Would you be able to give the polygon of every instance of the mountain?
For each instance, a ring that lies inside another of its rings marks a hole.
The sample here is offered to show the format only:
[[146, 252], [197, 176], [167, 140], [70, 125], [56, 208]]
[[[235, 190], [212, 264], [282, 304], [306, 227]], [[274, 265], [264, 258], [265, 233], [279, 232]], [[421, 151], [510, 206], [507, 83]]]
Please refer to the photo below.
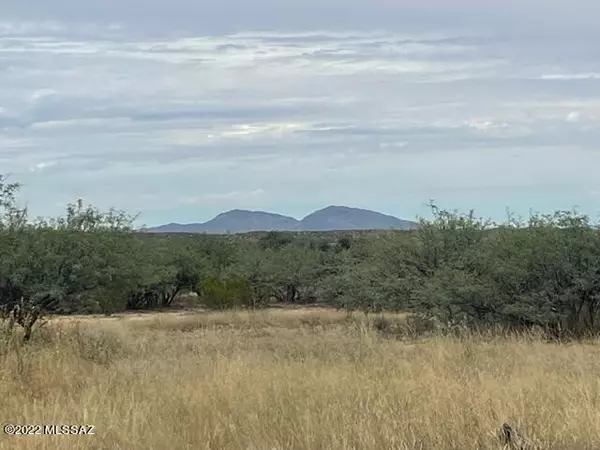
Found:
[[205, 223], [182, 224], [172, 223], [142, 230], [151, 233], [203, 233], [212, 234], [243, 233], [257, 231], [339, 231], [362, 230], [405, 229], [413, 229], [418, 227], [418, 223], [399, 219], [395, 217], [364, 209], [341, 206], [330, 206], [314, 212], [299, 221], [292, 217], [260, 211], [234, 210], [222, 213]]
[[228, 212], [222, 213], [202, 225], [205, 232], [219, 234], [224, 232], [235, 233], [241, 233], [255, 231], [289, 230], [294, 228], [298, 225], [298, 220], [294, 218], [278, 214], [259, 211], [250, 211], [237, 209]]
[[218, 215], [212, 219], [204, 223], [195, 223], [182, 225], [173, 223], [153, 228], [146, 229], [147, 232], [176, 233], [202, 233], [213, 234], [242, 233], [256, 231], [268, 231], [293, 230], [297, 228], [299, 221], [294, 218], [277, 214], [260, 211], [252, 211], [236, 209]]
[[300, 221], [300, 227], [302, 231], [326, 231], [333, 230], [338, 231], [361, 230], [405, 229], [414, 229], [418, 224], [414, 222], [399, 219], [393, 216], [387, 215], [369, 210], [342, 206], [330, 206], [312, 213]]

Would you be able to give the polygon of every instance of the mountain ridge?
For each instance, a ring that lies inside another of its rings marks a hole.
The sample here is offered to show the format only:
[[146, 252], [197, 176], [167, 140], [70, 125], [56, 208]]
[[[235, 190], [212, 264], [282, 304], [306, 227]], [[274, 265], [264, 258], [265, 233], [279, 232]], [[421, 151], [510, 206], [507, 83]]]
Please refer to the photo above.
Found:
[[264, 231], [350, 231], [396, 229], [406, 230], [418, 228], [417, 222], [402, 219], [389, 215], [366, 209], [336, 205], [331, 205], [308, 214], [300, 220], [293, 217], [271, 212], [235, 209], [221, 213], [204, 223], [190, 223], [186, 224], [170, 223], [160, 226], [146, 228], [140, 231], [151, 233], [193, 233], [216, 234], [235, 234]]

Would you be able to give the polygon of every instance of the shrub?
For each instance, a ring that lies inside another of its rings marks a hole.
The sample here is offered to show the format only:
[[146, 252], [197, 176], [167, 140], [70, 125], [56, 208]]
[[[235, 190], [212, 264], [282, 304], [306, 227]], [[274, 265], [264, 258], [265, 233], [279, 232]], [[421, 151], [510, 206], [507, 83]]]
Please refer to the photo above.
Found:
[[242, 307], [249, 307], [254, 305], [252, 293], [252, 288], [248, 279], [240, 277], [236, 278], [231, 277], [223, 280], [213, 277], [209, 277], [204, 280], [197, 286], [197, 290], [200, 300], [207, 308], [214, 309], [228, 309]]

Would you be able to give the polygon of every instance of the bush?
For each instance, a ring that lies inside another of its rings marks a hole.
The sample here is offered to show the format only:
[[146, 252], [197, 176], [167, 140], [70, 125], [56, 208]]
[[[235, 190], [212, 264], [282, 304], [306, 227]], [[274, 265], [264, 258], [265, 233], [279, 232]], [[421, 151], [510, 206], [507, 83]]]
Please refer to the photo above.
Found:
[[200, 302], [208, 308], [221, 310], [234, 308], [255, 306], [252, 295], [252, 288], [248, 279], [244, 278], [231, 278], [223, 280], [211, 277], [204, 280], [197, 286]]

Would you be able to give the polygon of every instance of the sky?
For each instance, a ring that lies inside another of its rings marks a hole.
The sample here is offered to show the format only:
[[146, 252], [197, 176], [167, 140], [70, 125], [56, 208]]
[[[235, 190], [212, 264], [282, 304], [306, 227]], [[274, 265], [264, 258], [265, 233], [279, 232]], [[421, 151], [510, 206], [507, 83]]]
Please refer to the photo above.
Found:
[[329, 204], [369, 208], [406, 219], [429, 216], [427, 204], [432, 199], [439, 207], [503, 221], [508, 209], [519, 214], [577, 209], [596, 220], [600, 215], [600, 50], [595, 43], [600, 41], [600, 3], [596, 0], [483, 0], [86, 0], [12, 0], [0, 2], [0, 172], [23, 184], [19, 201], [28, 206], [32, 216], [55, 216], [64, 213], [66, 204], [79, 198], [101, 209], [116, 208], [140, 215], [138, 223], [150, 226], [172, 222], [201, 222], [229, 209], [267, 210], [300, 218]]

